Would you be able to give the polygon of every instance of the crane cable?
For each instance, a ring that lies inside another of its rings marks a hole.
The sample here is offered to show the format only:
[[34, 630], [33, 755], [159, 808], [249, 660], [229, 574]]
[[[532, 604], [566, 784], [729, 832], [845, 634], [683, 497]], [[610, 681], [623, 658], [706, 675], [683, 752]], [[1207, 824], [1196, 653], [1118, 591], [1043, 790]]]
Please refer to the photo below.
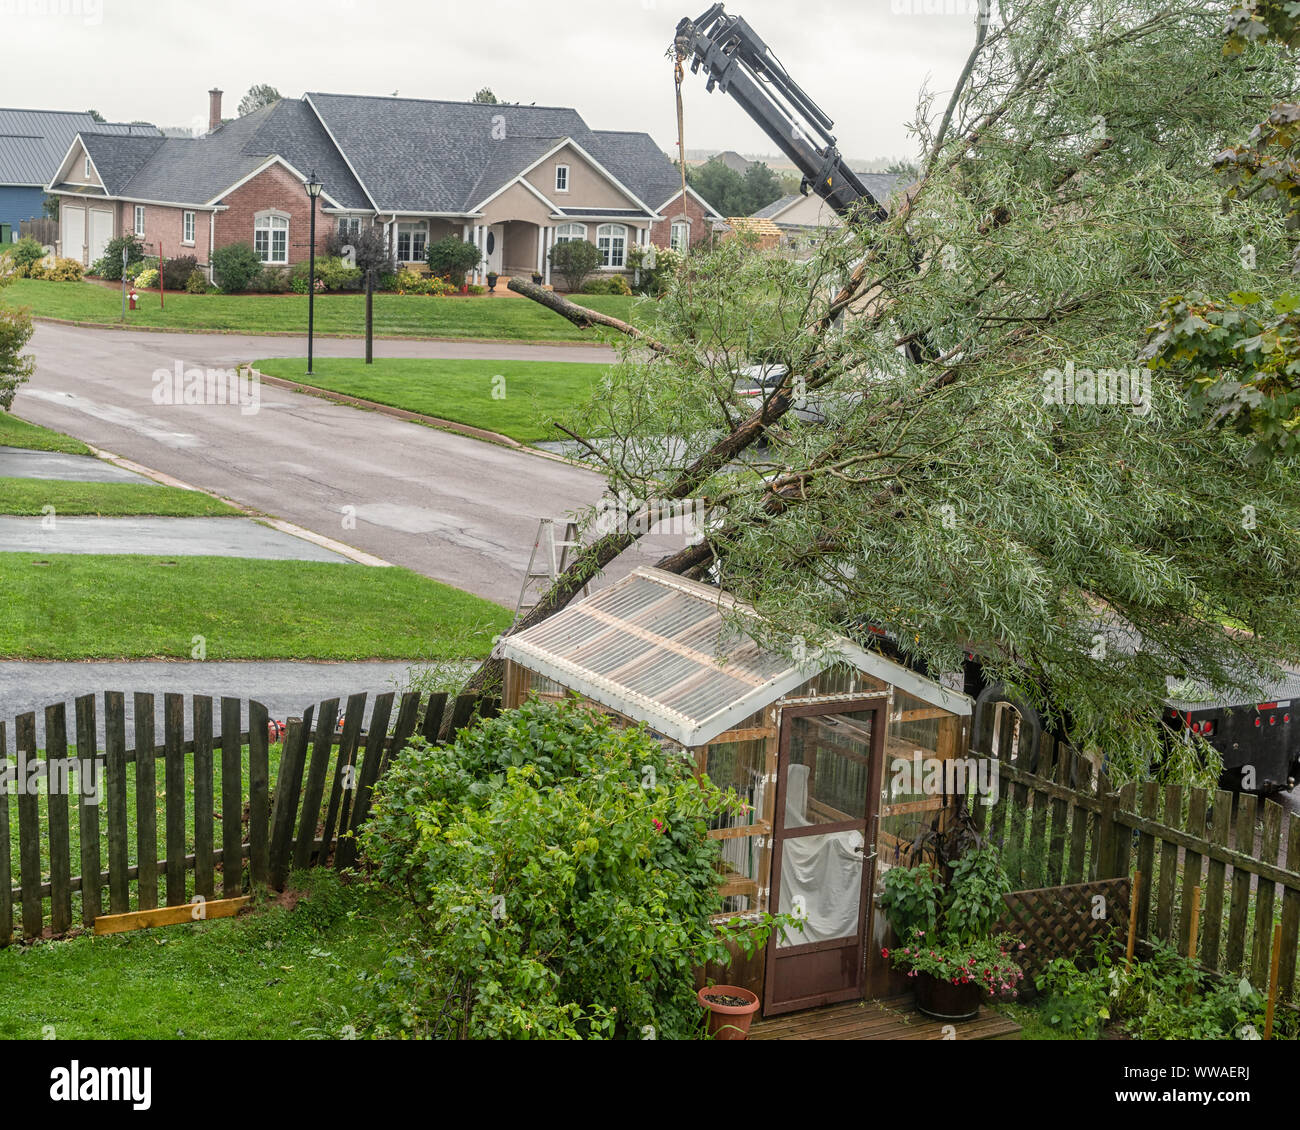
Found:
[[[675, 59], [674, 72], [679, 158], [679, 169], [681, 177], [681, 194], [682, 216], [689, 234], [689, 217], [687, 213], [687, 183], [684, 138], [684, 108], [682, 91], [684, 78], [685, 43], [680, 38], [675, 41]], [[692, 299], [691, 273], [687, 272], [687, 286], [688, 300]], [[670, 246], [671, 244], [671, 219], [670, 221]]]

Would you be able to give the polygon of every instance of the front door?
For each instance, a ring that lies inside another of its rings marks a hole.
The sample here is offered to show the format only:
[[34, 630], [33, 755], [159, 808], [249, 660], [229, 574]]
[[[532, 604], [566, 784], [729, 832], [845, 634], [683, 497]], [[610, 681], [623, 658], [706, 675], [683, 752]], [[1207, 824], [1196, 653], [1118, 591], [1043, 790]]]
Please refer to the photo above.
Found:
[[500, 274], [503, 260], [504, 225], [490, 225], [486, 234], [486, 271]]
[[804, 928], [775, 933], [768, 946], [763, 1014], [769, 1015], [859, 998], [863, 995], [872, 873], [869, 829], [876, 810], [885, 726], [883, 699], [789, 707], [782, 710], [772, 878], [775, 908], [802, 921]]

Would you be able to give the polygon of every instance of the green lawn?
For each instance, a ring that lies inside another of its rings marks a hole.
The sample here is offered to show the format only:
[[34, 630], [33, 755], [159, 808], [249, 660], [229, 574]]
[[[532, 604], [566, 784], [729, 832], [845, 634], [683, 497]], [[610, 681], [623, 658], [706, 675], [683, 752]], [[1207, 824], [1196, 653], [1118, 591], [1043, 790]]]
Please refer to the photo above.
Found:
[[79, 441], [51, 430], [40, 427], [17, 418], [7, 412], [0, 411], [0, 446], [6, 446], [70, 454], [90, 454], [89, 448]]
[[204, 637], [208, 660], [296, 659], [301, 660], [427, 659], [477, 658], [487, 654], [493, 637], [508, 626], [511, 614], [500, 606], [402, 569], [331, 563], [267, 561], [236, 558], [0, 553], [0, 658], [69, 660], [96, 659], [191, 658], [195, 635]]
[[291, 910], [285, 901], [263, 904], [241, 917], [100, 937], [88, 936], [0, 950], [0, 1039], [178, 1040], [344, 1038], [349, 1024], [364, 1033], [366, 1017], [359, 1015], [358, 973], [376, 968], [384, 956], [384, 925], [395, 910], [375, 895], [343, 883], [331, 873], [318, 871], [294, 877], [290, 885], [304, 895]]
[[[384, 293], [373, 296], [376, 335], [519, 340], [600, 341], [598, 334], [580, 329], [534, 302], [518, 297], [430, 297]], [[146, 293], [140, 299], [140, 309], [128, 313], [127, 324], [135, 326], [260, 333], [277, 332], [305, 333], [307, 322], [307, 296], [211, 295], [168, 294], [161, 309], [158, 294]], [[19, 279], [4, 291], [7, 304], [28, 307], [35, 316], [98, 323], [119, 323], [121, 314], [120, 292], [95, 284]], [[364, 336], [364, 295], [355, 294], [318, 295], [315, 305], [315, 328], [318, 333]], [[576, 296], [581, 304], [625, 320], [640, 322], [653, 315], [653, 300], [621, 296]]]
[[388, 405], [492, 430], [523, 442], [564, 438], [550, 423], [589, 398], [606, 369], [602, 364], [576, 363], [409, 359], [382, 359], [368, 366], [362, 360], [327, 358], [315, 361], [313, 377], [306, 378], [304, 358], [273, 358], [254, 362], [255, 368], [269, 375], [294, 380]]
[[204, 493], [149, 483], [96, 483], [0, 477], [0, 514], [38, 516], [45, 513], [44, 507], [52, 506], [56, 515], [77, 516], [172, 516], [177, 517], [238, 515], [240, 511]]

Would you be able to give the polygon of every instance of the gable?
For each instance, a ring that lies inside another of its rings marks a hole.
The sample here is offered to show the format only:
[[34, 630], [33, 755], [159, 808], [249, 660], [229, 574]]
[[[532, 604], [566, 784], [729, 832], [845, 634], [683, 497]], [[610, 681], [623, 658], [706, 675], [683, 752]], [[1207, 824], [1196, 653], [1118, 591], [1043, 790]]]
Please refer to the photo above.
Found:
[[[587, 159], [571, 144], [565, 144], [559, 150], [548, 156], [523, 176], [525, 180], [563, 209], [586, 208], [614, 209], [641, 209], [641, 205], [630, 192], [618, 187], [607, 172]], [[555, 188], [557, 166], [568, 166], [568, 191], [561, 193]]]

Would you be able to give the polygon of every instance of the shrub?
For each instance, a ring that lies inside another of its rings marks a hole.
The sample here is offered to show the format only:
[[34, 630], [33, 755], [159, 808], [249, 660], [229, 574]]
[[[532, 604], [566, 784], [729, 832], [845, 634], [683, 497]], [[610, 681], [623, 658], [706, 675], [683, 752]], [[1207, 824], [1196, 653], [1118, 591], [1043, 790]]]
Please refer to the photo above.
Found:
[[51, 281], [81, 281], [84, 271], [82, 264], [77, 260], [69, 258], [57, 258], [52, 265], [45, 267], [38, 263], [32, 265], [30, 277], [35, 278], [41, 278]]
[[637, 290], [648, 295], [658, 296], [664, 292], [669, 284], [676, 276], [685, 260], [685, 255], [671, 248], [663, 248], [652, 245], [630, 247], [628, 251], [628, 266], [637, 272]]
[[454, 236], [449, 236], [428, 245], [426, 249], [426, 260], [432, 273], [445, 279], [456, 289], [460, 289], [464, 284], [466, 273], [478, 266], [481, 256], [479, 249], [473, 244]]
[[239, 293], [245, 291], [262, 273], [263, 265], [252, 246], [246, 243], [237, 243], [218, 248], [211, 254], [215, 280], [222, 290], [228, 293]]
[[345, 248], [352, 247], [351, 260], [362, 273], [362, 285], [364, 285], [364, 274], [367, 269], [374, 269], [378, 276], [393, 273], [392, 255], [385, 240], [382, 228], [373, 224], [363, 225], [359, 232], [341, 236], [335, 231], [327, 241], [327, 255], [343, 260]]
[[[363, 276], [360, 269], [347, 267], [339, 257], [321, 256], [315, 262], [316, 290], [318, 294], [326, 291], [355, 290], [361, 285]], [[291, 271], [291, 288], [295, 293], [307, 294], [312, 267], [310, 260], [304, 260], [294, 265]]]
[[402, 294], [439, 296], [454, 293], [456, 288], [446, 280], [433, 275], [426, 275], [403, 267], [395, 277], [395, 289]]
[[398, 277], [396, 273], [389, 271], [381, 273], [377, 276], [375, 285], [377, 290], [387, 292], [392, 292], [398, 290]]
[[127, 253], [127, 267], [144, 259], [143, 241], [132, 233], [113, 238], [109, 241], [101, 258], [93, 264], [92, 273], [106, 280], [120, 281], [123, 277], [123, 248]]
[[[29, 379], [35, 368], [34, 356], [21, 352], [33, 334], [33, 322], [27, 310], [0, 305], [0, 410], [8, 410], [12, 403], [19, 385]], [[7, 285], [9, 280], [0, 272], [0, 286]]]
[[135, 286], [142, 289], [148, 289], [157, 288], [159, 281], [159, 270], [155, 267], [151, 267], [139, 272], [134, 281]]
[[31, 237], [26, 237], [10, 245], [6, 250], [11, 257], [16, 268], [27, 268], [43, 259], [45, 255], [43, 244]]
[[581, 293], [595, 295], [609, 294], [614, 295], [630, 295], [632, 291], [624, 275], [619, 274], [602, 279], [591, 280], [585, 283]]
[[165, 260], [161, 272], [161, 278], [164, 288], [171, 291], [184, 290], [190, 276], [197, 268], [197, 261], [195, 256], [187, 255]]
[[283, 266], [266, 265], [258, 274], [253, 283], [252, 289], [269, 294], [279, 294], [288, 293], [291, 288], [291, 277], [289, 269]]
[[203, 271], [195, 269], [190, 274], [185, 283], [185, 291], [190, 294], [206, 294], [208, 289], [208, 281]]
[[618, 727], [609, 718], [571, 702], [555, 705], [533, 701], [460, 732], [451, 747], [435, 748], [418, 739], [395, 760], [378, 788], [361, 846], [374, 869], [371, 881], [409, 901], [412, 913], [405, 941], [377, 973], [365, 976], [376, 998], [376, 1035], [443, 1038], [642, 1038], [648, 1025], [661, 1040], [703, 1035], [703, 1013], [695, 999], [694, 969], [708, 961], [728, 960], [725, 942], [729, 936], [748, 953], [765, 940], [775, 920], [767, 918], [752, 928], [718, 930], [708, 919], [723, 908], [716, 874], [717, 844], [706, 837], [709, 824], [740, 802], [693, 774], [690, 759], [662, 747], [644, 727]]
[[476, 295], [480, 296], [486, 293], [486, 287], [478, 284], [469, 284], [467, 288], [467, 293], [471, 295]]
[[569, 292], [580, 292], [585, 281], [602, 262], [602, 254], [593, 242], [582, 240], [569, 240], [553, 246], [549, 254], [550, 262], [554, 271], [562, 277]]
[[147, 256], [139, 260], [129, 263], [124, 275], [128, 281], [136, 281], [139, 275], [145, 271], [152, 269], [156, 271], [159, 265], [158, 257]]

